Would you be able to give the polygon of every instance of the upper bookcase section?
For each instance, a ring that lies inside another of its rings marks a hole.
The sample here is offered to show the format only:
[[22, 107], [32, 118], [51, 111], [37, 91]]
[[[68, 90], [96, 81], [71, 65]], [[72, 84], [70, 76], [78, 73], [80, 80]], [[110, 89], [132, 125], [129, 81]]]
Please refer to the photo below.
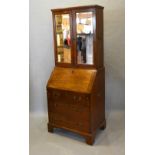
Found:
[[90, 68], [96, 68], [103, 67], [103, 7], [101, 6], [96, 5], [92, 5], [90, 6], [85, 6], [77, 7], [65, 8], [53, 9], [51, 10], [53, 14], [53, 27], [54, 41], [55, 61], [55, 66], [68, 67]]

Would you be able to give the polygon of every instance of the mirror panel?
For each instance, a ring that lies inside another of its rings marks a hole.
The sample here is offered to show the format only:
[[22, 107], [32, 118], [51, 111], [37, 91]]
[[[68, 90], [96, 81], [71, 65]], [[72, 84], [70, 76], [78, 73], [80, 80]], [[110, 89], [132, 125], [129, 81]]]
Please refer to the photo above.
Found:
[[77, 37], [76, 35], [77, 45], [77, 64], [85, 64], [92, 65], [93, 63], [93, 12], [82, 12], [80, 13], [76, 13], [76, 31]]
[[70, 18], [69, 14], [63, 14], [59, 15], [55, 15], [56, 25], [56, 38], [57, 48], [56, 46], [57, 54], [57, 62], [62, 63], [71, 63], [71, 48], [70, 31]]

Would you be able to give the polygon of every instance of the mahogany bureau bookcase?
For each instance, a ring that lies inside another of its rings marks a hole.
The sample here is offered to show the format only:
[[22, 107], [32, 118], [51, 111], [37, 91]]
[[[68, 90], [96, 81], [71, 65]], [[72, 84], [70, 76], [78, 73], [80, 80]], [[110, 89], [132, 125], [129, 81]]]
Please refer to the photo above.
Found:
[[67, 8], [56, 9], [52, 9], [53, 19], [54, 46], [55, 56], [55, 67], [51, 74], [47, 84], [48, 112], [48, 131], [52, 133], [54, 128], [60, 128], [68, 130], [77, 133], [81, 135], [86, 139], [86, 143], [92, 145], [94, 141], [96, 133], [98, 129], [105, 129], [106, 125], [105, 114], [105, 76], [103, 44], [103, 6], [94, 5], [92, 6], [86, 6]]

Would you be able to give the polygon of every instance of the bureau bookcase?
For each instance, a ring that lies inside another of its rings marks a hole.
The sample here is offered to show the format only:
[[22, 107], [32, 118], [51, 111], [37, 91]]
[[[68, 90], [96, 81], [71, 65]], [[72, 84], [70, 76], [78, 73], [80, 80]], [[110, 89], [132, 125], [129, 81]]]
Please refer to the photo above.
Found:
[[103, 24], [103, 6], [93, 5], [91, 6], [86, 6], [66, 8], [56, 9], [52, 9], [53, 21], [54, 53], [55, 59], [55, 66], [48, 81], [47, 86], [48, 112], [48, 131], [53, 132], [55, 128], [61, 128], [73, 132], [77, 133], [81, 135], [86, 139], [86, 143], [92, 145], [94, 142], [96, 133], [98, 129], [105, 129], [106, 125], [105, 114], [105, 72], [104, 63]]

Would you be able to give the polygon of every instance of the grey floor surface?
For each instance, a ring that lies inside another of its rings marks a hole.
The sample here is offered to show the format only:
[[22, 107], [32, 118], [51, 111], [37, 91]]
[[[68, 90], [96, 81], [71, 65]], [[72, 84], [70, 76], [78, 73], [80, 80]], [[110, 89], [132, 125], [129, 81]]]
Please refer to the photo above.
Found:
[[30, 155], [125, 155], [125, 113], [122, 111], [116, 111], [108, 113], [107, 118], [107, 127], [104, 131], [99, 131], [96, 137], [95, 142], [93, 146], [90, 146], [86, 144], [84, 138], [76, 134], [60, 129], [55, 129], [54, 134], [50, 133], [47, 132], [47, 126], [46, 128], [47, 120], [47, 115], [31, 114], [30, 115]]

